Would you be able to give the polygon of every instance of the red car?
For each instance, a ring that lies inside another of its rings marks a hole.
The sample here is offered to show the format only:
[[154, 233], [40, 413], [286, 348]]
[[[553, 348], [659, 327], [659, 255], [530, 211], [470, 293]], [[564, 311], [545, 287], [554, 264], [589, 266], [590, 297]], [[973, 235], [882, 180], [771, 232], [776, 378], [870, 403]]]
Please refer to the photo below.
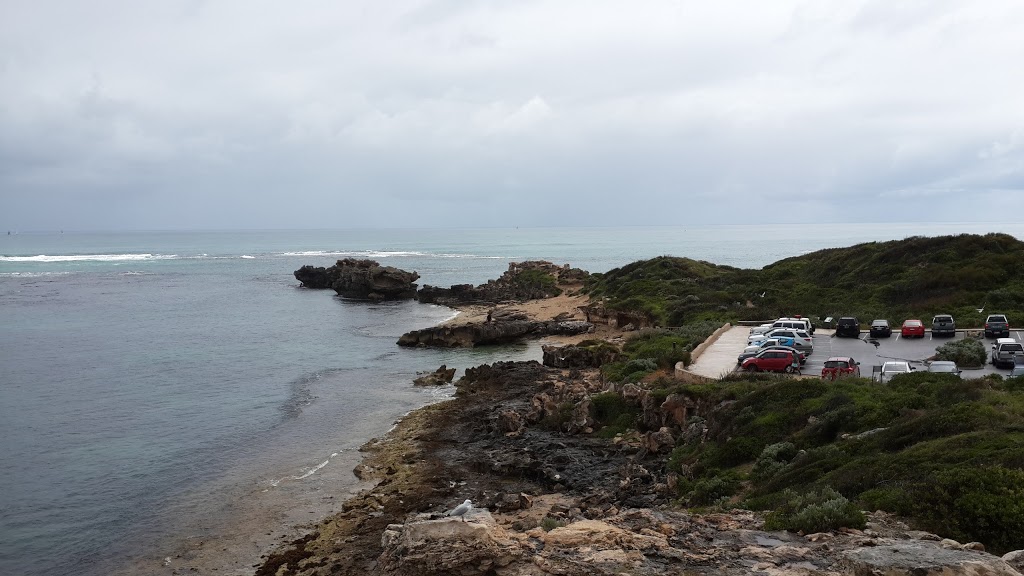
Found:
[[918, 319], [908, 319], [902, 324], [901, 333], [901, 337], [908, 338], [914, 336], [923, 338], [925, 335], [925, 328], [923, 322]]
[[798, 372], [800, 366], [798, 357], [793, 351], [779, 350], [766, 350], [753, 357], [745, 359], [741, 365], [741, 369], [752, 372], [763, 371], [773, 371], [791, 373]]
[[833, 380], [847, 376], [860, 377], [860, 372], [859, 363], [850, 357], [831, 357], [826, 360], [821, 373], [821, 378]]

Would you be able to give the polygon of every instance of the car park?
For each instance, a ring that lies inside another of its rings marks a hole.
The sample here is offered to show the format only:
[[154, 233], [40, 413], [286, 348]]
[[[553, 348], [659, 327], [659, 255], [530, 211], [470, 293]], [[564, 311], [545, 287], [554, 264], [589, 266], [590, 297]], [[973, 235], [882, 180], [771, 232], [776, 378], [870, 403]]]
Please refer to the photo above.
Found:
[[850, 357], [831, 357], [826, 360], [821, 372], [821, 378], [834, 380], [838, 378], [850, 376], [859, 377], [860, 373], [859, 363]]
[[860, 330], [859, 321], [854, 317], [841, 317], [838, 321], [836, 327], [835, 335], [841, 337], [852, 337], [859, 338]]
[[743, 370], [752, 372], [765, 371], [771, 371], [792, 373], [799, 371], [799, 361], [797, 356], [794, 352], [782, 350], [764, 350], [756, 356], [744, 360], [741, 366]]
[[959, 377], [961, 372], [956, 363], [952, 361], [933, 361], [928, 366], [927, 371], [931, 373], [947, 373], [954, 374]]
[[1008, 337], [1010, 329], [1008, 319], [1004, 314], [991, 314], [986, 319], [984, 326], [984, 335], [987, 337]]
[[869, 330], [869, 336], [874, 337], [890, 337], [892, 333], [892, 329], [887, 319], [876, 319], [872, 321]]
[[907, 361], [899, 361], [892, 360], [883, 362], [880, 373], [880, 382], [885, 383], [889, 382], [895, 376], [912, 372], [914, 370]]
[[914, 337], [918, 337], [923, 338], [925, 335], [925, 330], [923, 322], [917, 319], [908, 319], [903, 322], [901, 329], [901, 336], [905, 338]]
[[938, 314], [933, 317], [932, 324], [932, 336], [955, 336], [956, 330], [956, 325], [952, 316], [947, 314]]
[[991, 362], [994, 366], [999, 367], [1007, 366], [1014, 367], [1018, 356], [1024, 357], [1024, 345], [1011, 338], [998, 338], [992, 346], [991, 358]]

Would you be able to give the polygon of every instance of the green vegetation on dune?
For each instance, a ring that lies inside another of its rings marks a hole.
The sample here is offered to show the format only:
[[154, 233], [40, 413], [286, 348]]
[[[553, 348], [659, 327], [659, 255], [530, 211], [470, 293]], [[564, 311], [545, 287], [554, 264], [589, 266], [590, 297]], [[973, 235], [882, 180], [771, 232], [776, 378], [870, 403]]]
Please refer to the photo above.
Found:
[[779, 261], [760, 270], [740, 269], [666, 255], [590, 276], [586, 289], [593, 299], [601, 299], [612, 310], [644, 312], [663, 326], [678, 326], [697, 320], [733, 321], [738, 320], [759, 320], [796, 314], [819, 317], [853, 315], [866, 322], [874, 318], [887, 318], [896, 323], [911, 316], [927, 320], [936, 313], [952, 313], [960, 327], [979, 327], [985, 318], [977, 309], [1008, 314], [1011, 319], [1024, 318], [1024, 243], [1006, 234], [963, 235], [928, 238], [914, 237], [897, 241], [867, 243], [845, 248], [828, 249]]
[[[591, 297], [613, 311], [640, 312], [667, 328], [645, 330], [632, 337], [601, 371], [605, 381], [642, 383], [657, 407], [671, 395], [684, 396], [692, 405], [685, 425], [665, 463], [666, 471], [676, 473], [676, 498], [680, 506], [741, 506], [764, 511], [769, 529], [816, 531], [863, 525], [862, 509], [882, 509], [902, 515], [917, 527], [962, 541], [979, 541], [995, 553], [1015, 549], [1024, 539], [1024, 377], [1005, 379], [997, 375], [965, 381], [955, 375], [920, 372], [898, 376], [884, 385], [860, 377], [830, 381], [746, 373], [710, 383], [686, 384], [659, 374], [679, 361], [689, 362], [692, 350], [725, 321], [772, 319], [781, 316], [887, 318], [896, 325], [910, 316], [926, 320], [938, 313], [952, 314], [960, 327], [980, 327], [985, 314], [998, 312], [1024, 323], [1024, 243], [1002, 233], [907, 239], [826, 250], [783, 260], [759, 270], [745, 270], [666, 255], [589, 277], [585, 288]], [[597, 434], [607, 437], [634, 429], [646, 431], [647, 415], [634, 394], [628, 399], [620, 392], [607, 392], [593, 397]], [[938, 350], [938, 357], [966, 365], [983, 365], [989, 350], [979, 337], [949, 341]]]
[[668, 461], [668, 468], [680, 474], [678, 495], [683, 505], [702, 506], [737, 498], [747, 507], [769, 511], [772, 527], [809, 531], [862, 524], [859, 508], [884, 509], [907, 517], [918, 527], [964, 541], [980, 541], [995, 551], [1007, 551], [1024, 539], [1024, 398], [1022, 378], [1003, 380], [999, 376], [966, 381], [944, 374], [915, 373], [897, 377], [887, 386], [859, 378], [834, 381], [743, 375], [728, 381], [702, 385], [663, 383], [661, 394], [676, 393], [688, 396], [698, 405], [698, 421], [709, 428], [704, 442], [680, 440]]

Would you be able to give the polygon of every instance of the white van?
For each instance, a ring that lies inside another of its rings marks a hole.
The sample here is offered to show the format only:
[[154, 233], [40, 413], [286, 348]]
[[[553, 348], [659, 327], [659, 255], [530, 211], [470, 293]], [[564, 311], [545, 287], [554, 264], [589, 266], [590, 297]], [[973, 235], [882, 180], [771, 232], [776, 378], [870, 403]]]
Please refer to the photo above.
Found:
[[[808, 318], [779, 318], [776, 322], [776, 324], [780, 322], [797, 322], [801, 324], [800, 329], [804, 330], [810, 334], [814, 334], [814, 326]], [[791, 327], [790, 325], [785, 327]]]

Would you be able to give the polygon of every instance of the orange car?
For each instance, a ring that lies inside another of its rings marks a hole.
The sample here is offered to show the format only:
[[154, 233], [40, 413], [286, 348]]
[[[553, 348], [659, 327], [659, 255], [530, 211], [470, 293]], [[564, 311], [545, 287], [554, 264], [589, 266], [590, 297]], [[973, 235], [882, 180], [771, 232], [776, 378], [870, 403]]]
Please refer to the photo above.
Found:
[[901, 333], [901, 337], [908, 338], [914, 336], [922, 338], [925, 336], [925, 328], [923, 322], [918, 319], [908, 319], [902, 324]]

